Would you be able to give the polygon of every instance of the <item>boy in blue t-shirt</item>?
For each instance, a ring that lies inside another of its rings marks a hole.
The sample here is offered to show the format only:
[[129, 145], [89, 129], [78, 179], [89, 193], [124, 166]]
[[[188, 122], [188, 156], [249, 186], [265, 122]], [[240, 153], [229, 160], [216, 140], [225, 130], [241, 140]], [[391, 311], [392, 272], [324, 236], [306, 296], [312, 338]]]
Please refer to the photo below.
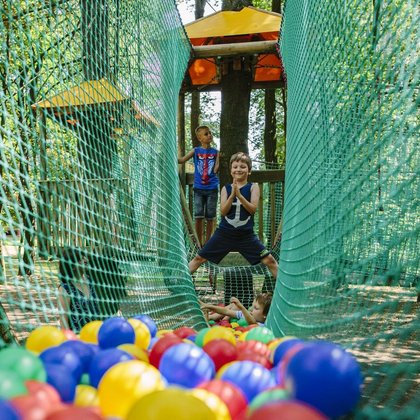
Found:
[[[184, 163], [193, 157], [195, 169], [194, 174], [194, 210], [195, 226], [198, 238], [201, 246], [208, 241], [212, 234], [214, 229], [214, 221], [216, 217], [216, 212], [218, 196], [219, 180], [217, 174], [219, 167], [219, 153], [217, 149], [210, 147], [213, 139], [210, 129], [206, 126], [198, 126], [195, 131], [197, 138], [202, 147], [196, 147], [187, 153], [185, 156], [178, 158], [178, 163]], [[206, 219], [206, 233], [204, 242], [204, 227], [203, 220]]]

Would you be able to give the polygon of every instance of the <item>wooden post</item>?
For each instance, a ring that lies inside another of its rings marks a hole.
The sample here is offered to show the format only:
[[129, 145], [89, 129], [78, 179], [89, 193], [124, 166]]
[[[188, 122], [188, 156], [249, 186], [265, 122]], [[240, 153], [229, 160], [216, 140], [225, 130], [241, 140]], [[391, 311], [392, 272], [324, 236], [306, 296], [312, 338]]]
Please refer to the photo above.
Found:
[[[178, 99], [178, 120], [177, 124], [178, 124], [177, 128], [178, 134], [178, 153], [180, 156], [184, 156], [186, 152], [185, 137], [185, 94], [180, 92]], [[180, 170], [180, 176], [181, 184], [185, 192], [186, 184], [186, 179], [185, 166], [183, 163]]]
[[49, 239], [51, 234], [49, 226], [49, 215], [50, 197], [48, 189], [47, 176], [46, 139], [46, 118], [43, 110], [41, 108], [37, 113], [39, 125], [39, 172], [40, 176], [39, 189], [40, 199], [38, 204], [37, 233], [38, 248], [40, 257], [48, 258], [50, 247]]

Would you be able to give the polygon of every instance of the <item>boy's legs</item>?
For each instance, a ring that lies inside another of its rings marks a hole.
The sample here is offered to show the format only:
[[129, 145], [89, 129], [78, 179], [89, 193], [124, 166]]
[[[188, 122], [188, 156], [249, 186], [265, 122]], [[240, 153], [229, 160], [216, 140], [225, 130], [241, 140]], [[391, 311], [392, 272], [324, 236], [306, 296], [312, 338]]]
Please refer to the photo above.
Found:
[[189, 268], [190, 274], [193, 274], [203, 263], [207, 261], [206, 259], [198, 255], [196, 255], [189, 263]]
[[197, 235], [199, 241], [199, 245], [202, 246], [204, 244], [203, 239], [204, 239], [203, 230], [203, 218], [197, 218], [196, 216], [195, 221], [195, 227]]
[[203, 246], [203, 224], [205, 204], [206, 198], [204, 190], [194, 189], [194, 209], [195, 227], [200, 246]]
[[262, 263], [267, 266], [268, 269], [272, 275], [275, 281], [277, 279], [278, 269], [278, 264], [274, 257], [270, 254], [269, 254], [262, 259], [261, 262]]
[[206, 222], [206, 238], [205, 242], [207, 242], [209, 240], [213, 233], [214, 229], [214, 219], [207, 219]]
[[205, 213], [204, 213], [206, 220], [206, 232], [205, 239], [206, 237], [205, 243], [209, 240], [213, 233], [214, 229], [214, 220], [216, 219], [217, 211], [218, 194], [218, 190], [214, 190], [210, 191], [207, 191], [205, 203]]

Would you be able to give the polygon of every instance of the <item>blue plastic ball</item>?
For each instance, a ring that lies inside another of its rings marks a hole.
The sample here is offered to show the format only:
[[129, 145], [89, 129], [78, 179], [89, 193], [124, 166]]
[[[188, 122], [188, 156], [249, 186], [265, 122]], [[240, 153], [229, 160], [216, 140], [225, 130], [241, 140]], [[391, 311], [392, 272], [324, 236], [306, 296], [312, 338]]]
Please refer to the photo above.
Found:
[[43, 363], [47, 374], [47, 382], [55, 388], [60, 395], [62, 402], [73, 402], [75, 395], [77, 383], [69, 368], [63, 365], [51, 363]]
[[346, 414], [354, 408], [360, 397], [361, 393], [362, 377], [359, 365], [355, 357], [341, 347], [333, 343], [320, 341], [309, 343], [295, 354], [290, 360], [285, 370], [285, 382], [291, 396], [316, 408], [330, 418], [335, 418]]
[[133, 317], [135, 319], [142, 321], [148, 328], [150, 332], [152, 338], [155, 337], [158, 329], [156, 324], [154, 320], [148, 315], [144, 314], [140, 314]]
[[232, 383], [242, 390], [248, 402], [252, 401], [255, 396], [267, 389], [277, 385], [273, 376], [269, 370], [258, 363], [251, 361], [238, 361], [240, 362], [235, 362], [228, 366], [219, 379]]
[[192, 388], [198, 385], [202, 382], [212, 379], [215, 375], [215, 365], [211, 358], [200, 348], [194, 345], [186, 343], [181, 343], [170, 347], [163, 355], [160, 361], [159, 368], [160, 372], [165, 378], [169, 384], [178, 385], [188, 388]]
[[119, 317], [114, 317], [108, 319], [104, 321], [100, 328], [98, 332], [98, 343], [101, 349], [114, 348], [122, 344], [133, 344], [135, 341], [135, 333], [134, 329], [130, 323], [123, 318]]
[[280, 343], [274, 350], [272, 360], [273, 358], [273, 365], [275, 366], [279, 364], [280, 363], [287, 352], [289, 350], [294, 346], [297, 344], [305, 343], [302, 339], [293, 338]]
[[88, 370], [90, 363], [92, 359], [96, 353], [93, 347], [87, 343], [77, 340], [70, 340], [66, 341], [58, 346], [62, 348], [67, 348], [73, 351], [79, 358], [82, 364], [82, 371], [84, 374]]
[[67, 367], [78, 383], [80, 379], [83, 372], [83, 364], [78, 355], [71, 348], [67, 347], [55, 346], [57, 347], [51, 347], [43, 351], [39, 356], [45, 366], [46, 363], [53, 364], [58, 364]]
[[0, 400], [0, 419], [5, 420], [20, 420], [20, 416], [16, 410], [8, 401], [1, 399]]
[[96, 388], [106, 371], [117, 363], [132, 360], [134, 360], [134, 357], [128, 353], [120, 349], [113, 348], [100, 351], [94, 356], [91, 362], [89, 370], [89, 381], [92, 386]]

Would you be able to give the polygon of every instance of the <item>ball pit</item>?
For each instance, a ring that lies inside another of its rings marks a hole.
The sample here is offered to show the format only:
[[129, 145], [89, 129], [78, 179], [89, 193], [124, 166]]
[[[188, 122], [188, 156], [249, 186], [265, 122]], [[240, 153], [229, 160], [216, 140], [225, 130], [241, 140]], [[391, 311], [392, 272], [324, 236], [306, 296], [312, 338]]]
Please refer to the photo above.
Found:
[[279, 420], [293, 418], [316, 420], [339, 417], [348, 414], [359, 401], [362, 381], [359, 365], [354, 357], [336, 344], [323, 341], [305, 341], [295, 337], [275, 338], [268, 328], [255, 325], [244, 326], [239, 322], [226, 322], [198, 331], [186, 326], [171, 330], [158, 330], [154, 321], [145, 314], [128, 319], [113, 317], [103, 321], [94, 321], [84, 326], [78, 335], [52, 327], [41, 327], [33, 331], [28, 338], [26, 348], [10, 347], [0, 351], [0, 420], [107, 420], [111, 419], [126, 420], [164, 420], [210, 419], [229, 420]]

